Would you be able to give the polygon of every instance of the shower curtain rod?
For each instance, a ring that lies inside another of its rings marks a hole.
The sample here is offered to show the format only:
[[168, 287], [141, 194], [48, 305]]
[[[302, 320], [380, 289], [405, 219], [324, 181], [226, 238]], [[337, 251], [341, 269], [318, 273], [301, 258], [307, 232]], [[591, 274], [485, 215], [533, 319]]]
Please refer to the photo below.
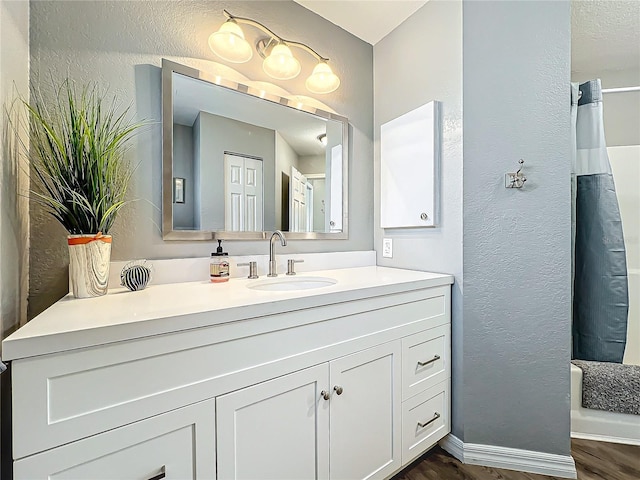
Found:
[[602, 89], [602, 93], [618, 93], [623, 92], [640, 91], [640, 86], [636, 86], [634, 87], [624, 87], [618, 88]]

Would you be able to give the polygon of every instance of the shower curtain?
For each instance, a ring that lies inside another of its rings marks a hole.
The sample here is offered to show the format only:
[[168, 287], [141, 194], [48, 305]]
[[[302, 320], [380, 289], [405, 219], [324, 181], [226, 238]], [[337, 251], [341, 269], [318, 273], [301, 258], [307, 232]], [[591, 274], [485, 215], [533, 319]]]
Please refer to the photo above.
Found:
[[601, 85], [599, 79], [580, 84], [572, 84], [572, 132], [575, 142], [572, 179], [574, 235], [573, 322], [572, 330], [573, 358], [587, 360], [622, 363], [626, 341], [628, 306], [628, 288], [626, 256], [621, 220], [612, 172], [607, 153], [604, 132]]

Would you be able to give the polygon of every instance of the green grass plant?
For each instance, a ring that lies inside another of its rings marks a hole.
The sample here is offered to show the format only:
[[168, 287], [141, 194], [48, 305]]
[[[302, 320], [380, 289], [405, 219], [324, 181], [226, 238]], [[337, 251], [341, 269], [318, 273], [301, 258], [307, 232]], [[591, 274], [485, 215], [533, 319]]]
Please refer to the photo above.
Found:
[[127, 203], [126, 197], [135, 166], [126, 156], [132, 138], [147, 122], [134, 122], [129, 115], [130, 106], [120, 112], [115, 98], [110, 99], [94, 84], [79, 89], [68, 79], [57, 85], [53, 85], [53, 99], [46, 98], [39, 90], [32, 91], [30, 104], [25, 102], [30, 122], [30, 145], [29, 150], [32, 198], [61, 223], [70, 234], [109, 234], [118, 213]]

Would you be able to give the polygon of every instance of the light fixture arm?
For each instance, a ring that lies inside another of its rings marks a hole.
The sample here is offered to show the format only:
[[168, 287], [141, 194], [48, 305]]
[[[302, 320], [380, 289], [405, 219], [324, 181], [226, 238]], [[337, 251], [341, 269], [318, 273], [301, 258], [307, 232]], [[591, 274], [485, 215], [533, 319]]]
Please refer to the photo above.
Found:
[[274, 38], [280, 42], [285, 44], [290, 47], [296, 47], [305, 50], [322, 62], [327, 62], [330, 60], [318, 54], [317, 52], [307, 45], [299, 42], [288, 40], [276, 34], [266, 26], [252, 19], [234, 16], [225, 9], [223, 12], [228, 19], [239, 23], [250, 25], [259, 29], [271, 37]]

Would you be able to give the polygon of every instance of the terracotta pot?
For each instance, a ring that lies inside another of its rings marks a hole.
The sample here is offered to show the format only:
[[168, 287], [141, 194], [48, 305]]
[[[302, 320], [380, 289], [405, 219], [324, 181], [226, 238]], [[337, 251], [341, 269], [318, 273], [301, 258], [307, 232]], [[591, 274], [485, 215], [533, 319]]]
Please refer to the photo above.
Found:
[[69, 255], [69, 274], [72, 292], [75, 298], [87, 298], [101, 296], [107, 294], [112, 236], [99, 233], [86, 235], [68, 235]]

